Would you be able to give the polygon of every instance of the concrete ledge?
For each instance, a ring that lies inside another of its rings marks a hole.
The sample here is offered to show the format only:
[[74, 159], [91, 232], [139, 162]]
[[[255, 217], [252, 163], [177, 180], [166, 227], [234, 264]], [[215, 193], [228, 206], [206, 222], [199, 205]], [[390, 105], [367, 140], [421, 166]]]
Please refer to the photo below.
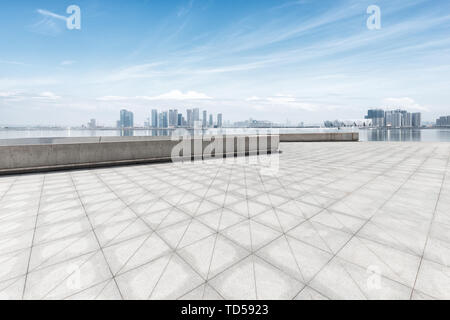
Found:
[[27, 140], [21, 139], [19, 145], [0, 146], [0, 174], [10, 174], [99, 167], [145, 163], [174, 161], [174, 156], [179, 160], [190, 160], [263, 154], [279, 152], [279, 142], [304, 142], [359, 141], [359, 134], [350, 132], [335, 132], [333, 133], [301, 133], [273, 135], [261, 135], [209, 136], [190, 138], [178, 140], [167, 137], [109, 137], [75, 138], [49, 138], [39, 139], [39, 142], [48, 142], [41, 144], [36, 144], [36, 139], [31, 139], [27, 145]]
[[166, 137], [160, 138], [154, 137], [133, 139], [127, 138], [114, 138], [107, 142], [97, 138], [76, 143], [70, 142], [51, 144], [38, 144], [11, 146], [0, 146], [0, 174], [10, 174], [86, 168], [100, 167], [118, 165], [159, 162], [166, 162], [176, 160], [192, 160], [216, 157], [227, 157], [242, 156], [254, 154], [264, 154], [277, 152], [279, 147], [279, 136], [211, 136], [200, 138], [191, 138], [176, 140]]
[[280, 142], [323, 142], [342, 141], [340, 142], [349, 141], [359, 141], [359, 132], [332, 132], [330, 133], [300, 133], [284, 134], [280, 134]]

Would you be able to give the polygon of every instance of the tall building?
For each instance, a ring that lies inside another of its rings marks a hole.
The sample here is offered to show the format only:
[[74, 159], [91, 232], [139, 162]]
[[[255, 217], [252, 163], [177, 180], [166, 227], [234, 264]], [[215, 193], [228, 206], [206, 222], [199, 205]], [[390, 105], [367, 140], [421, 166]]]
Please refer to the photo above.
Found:
[[151, 125], [153, 128], [157, 128], [158, 126], [158, 110], [154, 109], [153, 109], [151, 113]]
[[403, 117], [402, 113], [398, 112], [394, 112], [392, 118], [392, 127], [397, 128], [403, 127], [402, 126], [402, 119]]
[[207, 128], [207, 111], [205, 111], [207, 110], [203, 111], [202, 126], [203, 128]]
[[120, 111], [120, 127], [123, 128], [130, 128], [134, 127], [134, 114], [131, 112], [124, 109]]
[[177, 116], [177, 126], [181, 127], [181, 126], [185, 125], [183, 123], [183, 116], [180, 112]]
[[385, 111], [381, 109], [371, 109], [367, 111], [369, 112], [368, 113], [366, 117], [365, 115], [365, 119], [369, 119], [372, 120], [372, 126], [375, 127], [381, 127], [385, 126]]
[[408, 112], [404, 113], [406, 114], [403, 114], [402, 121], [402, 127], [408, 127], [408, 128], [412, 127], [412, 114]]
[[380, 118], [384, 118], [385, 114], [384, 110], [380, 109], [371, 109], [369, 110], [368, 111], [368, 115], [364, 117], [366, 118], [364, 119], [371, 119]]
[[450, 116], [441, 116], [440, 118], [436, 120], [436, 126], [450, 126]]
[[163, 125], [162, 127], [164, 128], [168, 128], [169, 126], [169, 115], [167, 111], [163, 111], [165, 112], [162, 112], [162, 117]]
[[212, 127], [210, 128], [214, 127], [213, 115], [211, 113], [209, 116], [209, 127]]
[[199, 108], [194, 108], [193, 111], [193, 118], [194, 122], [199, 121], [200, 121], [200, 112]]
[[163, 113], [159, 113], [158, 118], [158, 128], [164, 128], [164, 117]]
[[187, 126], [189, 127], [193, 127], [193, 121], [194, 123], [193, 117], [193, 113], [192, 109], [187, 109]]
[[220, 112], [217, 116], [217, 127], [220, 128], [223, 126], [223, 118], [221, 113]]
[[177, 127], [178, 115], [178, 110], [176, 109], [172, 110], [171, 108], [169, 111], [169, 126], [175, 127], [176, 125]]
[[421, 113], [412, 113], [411, 118], [412, 118], [411, 121], [412, 127], [419, 128], [421, 127]]

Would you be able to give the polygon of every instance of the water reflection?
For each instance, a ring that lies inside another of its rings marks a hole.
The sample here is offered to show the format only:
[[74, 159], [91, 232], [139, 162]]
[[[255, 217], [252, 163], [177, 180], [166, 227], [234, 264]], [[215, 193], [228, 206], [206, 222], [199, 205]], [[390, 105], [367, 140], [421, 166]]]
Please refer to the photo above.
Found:
[[371, 129], [366, 131], [366, 140], [369, 141], [422, 141], [422, 130], [418, 129]]

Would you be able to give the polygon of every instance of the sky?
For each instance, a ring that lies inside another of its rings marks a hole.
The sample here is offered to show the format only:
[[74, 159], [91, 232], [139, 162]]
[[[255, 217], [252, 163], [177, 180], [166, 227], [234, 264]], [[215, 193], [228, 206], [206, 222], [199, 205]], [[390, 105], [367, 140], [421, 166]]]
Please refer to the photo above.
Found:
[[[224, 120], [235, 121], [253, 119], [281, 122], [313, 124], [328, 120], [362, 119], [369, 108], [402, 108], [423, 113], [423, 119], [431, 121], [450, 112], [450, 0], [173, 0], [169, 1], [149, 0], [110, 1], [98, 0], [19, 0], [2, 2], [0, 9], [0, 125], [82, 125], [94, 117], [100, 125], [114, 125], [119, 116], [119, 110], [125, 108], [134, 112], [136, 124], [143, 124], [154, 108], [162, 110], [176, 108], [181, 111], [194, 107], [224, 114]], [[80, 7], [80, 29], [68, 29], [66, 19], [72, 14], [65, 12], [71, 4]], [[377, 5], [381, 13], [381, 29], [369, 29], [367, 7]]]

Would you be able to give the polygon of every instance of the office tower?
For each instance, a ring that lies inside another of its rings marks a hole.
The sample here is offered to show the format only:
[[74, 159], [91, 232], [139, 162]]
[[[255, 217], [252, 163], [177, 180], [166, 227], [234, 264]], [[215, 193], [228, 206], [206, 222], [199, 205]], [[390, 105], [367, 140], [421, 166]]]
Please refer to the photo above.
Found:
[[193, 116], [193, 111], [191, 109], [187, 109], [187, 126], [189, 127], [193, 127], [193, 121], [194, 123]]
[[183, 127], [183, 117], [181, 113], [180, 112], [177, 116], [177, 126], [181, 127], [182, 125]]
[[158, 126], [158, 110], [154, 109], [153, 109], [151, 113], [151, 125], [153, 128], [157, 128]]
[[176, 109], [172, 110], [171, 108], [169, 111], [169, 126], [173, 126], [173, 127], [177, 126], [178, 114], [178, 110]]
[[372, 126], [375, 127], [383, 127], [385, 124], [385, 111], [381, 109], [371, 109], [367, 111], [369, 112], [368, 113], [366, 117], [365, 115], [365, 119], [369, 119], [372, 120]]
[[169, 126], [169, 115], [167, 111], [163, 111], [165, 112], [162, 112], [162, 121], [163, 123], [162, 128], [168, 128]]
[[412, 127], [419, 128], [421, 127], [421, 113], [412, 113], [412, 117], [411, 122]]
[[193, 111], [193, 121], [195, 122], [200, 121], [200, 112], [199, 108], [194, 108]]
[[402, 117], [403, 117], [402, 113], [398, 112], [394, 112], [392, 118], [392, 127], [399, 128], [402, 126]]
[[174, 124], [174, 126], [177, 126], [178, 120], [178, 114], [179, 114], [177, 109], [174, 109], [174, 115], [173, 113], [174, 120], [173, 118]]
[[223, 123], [223, 118], [221, 113], [220, 112], [217, 116], [217, 127], [220, 128], [222, 127]]
[[120, 127], [123, 128], [132, 128], [134, 125], [134, 114], [131, 112], [124, 109], [120, 111]]
[[402, 121], [402, 127], [412, 127], [412, 114], [407, 112], [408, 113], [403, 114]]
[[207, 110], [203, 111], [202, 126], [203, 128], [207, 128], [207, 111], [205, 111]]
[[158, 118], [158, 128], [163, 128], [164, 126], [164, 117], [163, 113], [159, 113]]
[[365, 119], [369, 119], [384, 118], [385, 114], [384, 110], [380, 109], [370, 109], [369, 111], [368, 109], [368, 114], [365, 118]]
[[385, 114], [385, 126], [390, 127], [392, 126], [393, 111], [386, 111]]
[[213, 116], [211, 113], [209, 116], [209, 127], [211, 127], [211, 129], [214, 125]]
[[170, 109], [169, 108], [168, 119], [169, 119], [168, 122], [169, 126], [175, 126], [175, 121], [174, 114], [175, 116], [174, 110]]

